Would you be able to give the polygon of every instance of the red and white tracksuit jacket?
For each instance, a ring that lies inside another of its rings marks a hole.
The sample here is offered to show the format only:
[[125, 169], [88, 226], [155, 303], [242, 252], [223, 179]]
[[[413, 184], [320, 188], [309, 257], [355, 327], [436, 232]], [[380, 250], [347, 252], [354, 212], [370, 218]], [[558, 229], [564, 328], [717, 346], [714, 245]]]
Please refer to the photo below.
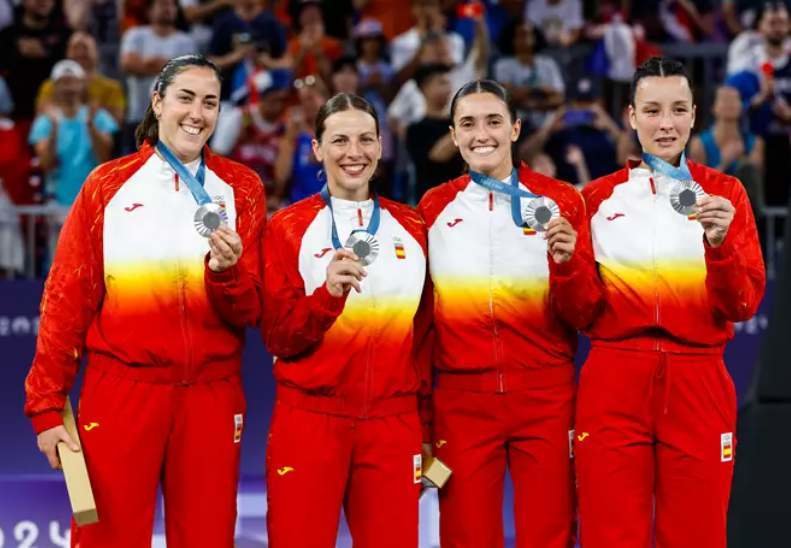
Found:
[[[263, 338], [275, 358], [276, 400], [267, 449], [268, 529], [270, 546], [334, 546], [341, 507], [343, 503], [356, 546], [414, 546], [417, 542], [417, 498], [419, 493], [421, 428], [416, 395], [427, 385], [426, 369], [413, 352], [414, 339], [426, 331], [426, 315], [418, 312], [425, 283], [426, 242], [423, 222], [409, 207], [381, 198], [381, 222], [375, 237], [379, 244], [378, 258], [369, 266], [359, 294], [353, 290], [342, 297], [331, 297], [325, 285], [327, 267], [335, 252], [331, 239], [331, 213], [320, 195], [314, 195], [275, 214], [268, 228], [265, 247]], [[373, 201], [354, 202], [332, 198], [339, 241], [345, 242], [352, 230], [367, 227], [373, 210]]]
[[765, 280], [762, 256], [751, 208], [744, 188], [737, 179], [690, 161], [691, 175], [707, 194], [725, 197], [735, 206], [735, 215], [724, 242], [716, 249], [707, 244], [701, 223], [673, 211], [669, 198], [673, 180], [634, 165], [591, 183], [583, 191], [590, 220], [594, 252], [601, 282], [596, 317], [588, 329], [593, 348], [581, 373], [576, 420], [576, 452], [583, 541], [588, 548], [648, 546], [655, 498], [657, 546], [724, 547], [725, 523], [735, 447], [734, 433], [736, 406], [734, 387], [722, 361], [723, 346], [733, 333], [732, 322], [746, 320], [754, 314], [763, 295]]
[[428, 191], [418, 207], [428, 227], [430, 273], [434, 291], [434, 366], [438, 376], [434, 396], [434, 451], [454, 472], [448, 484], [440, 493], [442, 546], [503, 546], [501, 503], [504, 472], [507, 460], [515, 481], [517, 540], [520, 546], [566, 547], [571, 540], [573, 519], [573, 488], [569, 448], [574, 396], [572, 359], [576, 348], [576, 331], [592, 314], [586, 294], [595, 290], [589, 234], [583, 199], [571, 185], [540, 175], [523, 164], [519, 170], [520, 188], [552, 198], [577, 232], [576, 250], [569, 262], [557, 265], [549, 255], [543, 234], [517, 227], [512, 218], [510, 197], [479, 186], [466, 175]]
[[[78, 530], [80, 546], [137, 546], [149, 543], [157, 485], [164, 468], [169, 543], [193, 546], [232, 546], [238, 457], [244, 402], [239, 379], [245, 325], [257, 324], [260, 317], [260, 239], [266, 218], [262, 181], [250, 169], [205, 150], [205, 187], [212, 199], [225, 207], [229, 225], [239, 233], [245, 249], [238, 265], [218, 274], [207, 268], [208, 241], [195, 231], [192, 218], [198, 206], [187, 187], [147, 143], [137, 153], [101, 165], [89, 175], [64, 225], [42, 298], [40, 331], [34, 360], [26, 382], [26, 411], [37, 433], [62, 423], [60, 414], [83, 355], [87, 358], [86, 378], [80, 402], [78, 424], [97, 500], [100, 524]], [[208, 446], [207, 459], [196, 459], [192, 453]], [[209, 491], [217, 497], [194, 496]], [[197, 161], [187, 167], [195, 172]]]

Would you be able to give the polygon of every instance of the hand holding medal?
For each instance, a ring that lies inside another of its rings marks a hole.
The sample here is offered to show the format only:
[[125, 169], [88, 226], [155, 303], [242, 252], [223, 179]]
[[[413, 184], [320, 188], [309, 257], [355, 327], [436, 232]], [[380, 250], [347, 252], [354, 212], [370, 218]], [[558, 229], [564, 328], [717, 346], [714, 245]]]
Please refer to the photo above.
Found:
[[243, 248], [241, 239], [237, 232], [224, 225], [219, 227], [209, 235], [208, 239], [210, 250], [210, 254], [208, 266], [213, 272], [221, 272], [235, 265], [241, 257]]
[[571, 260], [575, 249], [577, 238], [577, 233], [574, 229], [569, 221], [563, 217], [556, 217], [549, 222], [544, 237], [547, 241], [547, 247], [549, 253], [556, 264], [562, 264]]
[[697, 213], [697, 219], [701, 224], [704, 230], [705, 236], [710, 246], [717, 247], [721, 245], [726, 236], [735, 214], [735, 208], [729, 200], [723, 197], [707, 195], [698, 200]]
[[334, 297], [342, 297], [353, 288], [359, 293], [361, 292], [361, 287], [360, 283], [367, 274], [360, 261], [360, 258], [351, 251], [345, 248], [338, 248], [335, 252], [327, 268], [327, 274], [326, 283], [327, 291]]

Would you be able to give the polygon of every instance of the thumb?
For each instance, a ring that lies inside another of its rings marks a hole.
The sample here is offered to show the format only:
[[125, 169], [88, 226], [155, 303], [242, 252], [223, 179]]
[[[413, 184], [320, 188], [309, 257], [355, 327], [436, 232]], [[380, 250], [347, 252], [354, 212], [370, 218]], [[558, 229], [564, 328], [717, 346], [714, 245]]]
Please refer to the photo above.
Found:
[[67, 431], [64, 429], [60, 437], [61, 441], [65, 442], [71, 451], [76, 452], [80, 452], [80, 447]]

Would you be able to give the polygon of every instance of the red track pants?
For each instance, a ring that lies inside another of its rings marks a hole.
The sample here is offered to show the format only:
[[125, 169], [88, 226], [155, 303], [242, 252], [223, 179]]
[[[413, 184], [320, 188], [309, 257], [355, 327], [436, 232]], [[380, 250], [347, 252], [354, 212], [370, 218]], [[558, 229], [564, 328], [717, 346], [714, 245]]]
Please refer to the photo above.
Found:
[[626, 350], [594, 345], [581, 373], [578, 396], [575, 445], [582, 542], [584, 548], [645, 548], [653, 546], [653, 534], [657, 548], [724, 548], [726, 544], [726, 520], [735, 449], [736, 398], [734, 388], [720, 353], [688, 354]]
[[279, 387], [267, 445], [266, 467], [268, 508], [267, 521], [270, 548], [335, 548], [341, 508], [344, 509], [355, 548], [418, 548], [418, 503], [420, 488], [421, 429], [415, 397], [399, 398], [391, 408], [374, 409], [367, 419], [341, 415], [331, 404], [336, 398], [304, 395], [299, 390]]
[[502, 508], [505, 470], [508, 466], [514, 486], [514, 514], [518, 548], [567, 548], [573, 545], [574, 511], [570, 432], [573, 427], [574, 387], [573, 370], [570, 364], [550, 369], [516, 373], [440, 374], [434, 394], [434, 452], [454, 473], [440, 493], [440, 535], [442, 548], [498, 548], [504, 545]]
[[99, 523], [80, 527], [72, 526], [72, 546], [82, 548], [150, 548], [158, 486], [162, 486], [168, 548], [229, 548], [233, 547], [242, 421], [245, 410], [245, 402], [239, 378], [235, 377], [184, 386], [139, 381], [94, 369], [89, 364], [79, 404], [78, 426], [99, 515]]

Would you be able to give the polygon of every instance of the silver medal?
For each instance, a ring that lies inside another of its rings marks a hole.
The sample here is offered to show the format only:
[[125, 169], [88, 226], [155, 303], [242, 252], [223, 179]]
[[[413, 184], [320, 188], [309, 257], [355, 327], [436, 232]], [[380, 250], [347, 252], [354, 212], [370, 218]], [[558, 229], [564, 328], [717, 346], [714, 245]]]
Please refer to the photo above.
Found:
[[227, 223], [227, 215], [225, 209], [216, 203], [210, 202], [199, 207], [194, 216], [194, 225], [198, 233], [202, 236], [207, 238], [223, 224]]
[[366, 231], [360, 230], [352, 233], [347, 240], [344, 246], [352, 251], [360, 259], [360, 263], [364, 266], [368, 266], [376, 260], [380, 248], [379, 243], [373, 235]]
[[524, 208], [522, 212], [523, 221], [532, 229], [538, 232], [542, 232], [546, 230], [547, 226], [551, 220], [560, 216], [560, 211], [558, 206], [552, 199], [545, 196], [541, 196], [530, 200]]
[[705, 191], [694, 181], [689, 180], [685, 181], [679, 181], [675, 182], [671, 189], [670, 196], [670, 203], [674, 210], [680, 214], [687, 216], [694, 214], [697, 206], [697, 201], [701, 198], [705, 196]]

